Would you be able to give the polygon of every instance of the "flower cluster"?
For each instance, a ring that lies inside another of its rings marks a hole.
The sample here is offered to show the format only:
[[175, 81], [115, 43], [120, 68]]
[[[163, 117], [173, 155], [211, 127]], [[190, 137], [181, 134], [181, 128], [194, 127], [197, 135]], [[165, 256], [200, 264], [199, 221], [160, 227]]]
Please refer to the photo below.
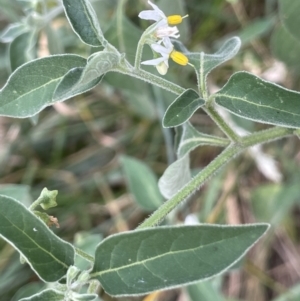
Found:
[[152, 20], [156, 21], [156, 22], [152, 29], [153, 35], [156, 41], [150, 45], [153, 51], [156, 58], [142, 62], [142, 64], [147, 65], [151, 65], [155, 66], [160, 74], [164, 75], [167, 73], [169, 66], [168, 62], [169, 58], [178, 64], [184, 66], [188, 64], [188, 58], [184, 54], [179, 52], [175, 50], [170, 38], [179, 38], [179, 32], [177, 26], [168, 26], [171, 25], [176, 25], [181, 23], [183, 19], [188, 16], [172, 15], [168, 17], [154, 4], [150, 1], [147, 2], [152, 6], [153, 10], [148, 10], [140, 12], [139, 17], [146, 20]]

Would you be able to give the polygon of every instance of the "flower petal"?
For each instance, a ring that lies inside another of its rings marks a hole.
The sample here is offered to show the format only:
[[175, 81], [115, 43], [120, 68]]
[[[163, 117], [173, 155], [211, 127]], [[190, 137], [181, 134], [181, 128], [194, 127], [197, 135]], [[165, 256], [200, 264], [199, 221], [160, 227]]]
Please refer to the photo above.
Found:
[[155, 59], [149, 60], [142, 62], [141, 63], [141, 64], [146, 65], [151, 65], [156, 66], [165, 61], [165, 58], [163, 57], [159, 57], [161, 58], [157, 58]]
[[150, 1], [148, 1], [149, 5], [151, 5], [155, 12], [159, 13], [161, 17], [162, 18], [166, 18], [166, 17], [162, 10], [160, 10], [158, 6], [154, 4]]
[[146, 10], [141, 12], [140, 12], [138, 16], [139, 16], [139, 18], [146, 20], [152, 20], [157, 21], [161, 20], [161, 18], [160, 14], [155, 11], [151, 10]]
[[169, 56], [169, 55], [171, 51], [165, 47], [161, 45], [157, 44], [151, 44], [151, 47], [155, 52], [159, 53], [163, 56]]
[[157, 71], [162, 75], [165, 75], [167, 73], [169, 66], [168, 67], [168, 62], [163, 62], [157, 65], [156, 66]]

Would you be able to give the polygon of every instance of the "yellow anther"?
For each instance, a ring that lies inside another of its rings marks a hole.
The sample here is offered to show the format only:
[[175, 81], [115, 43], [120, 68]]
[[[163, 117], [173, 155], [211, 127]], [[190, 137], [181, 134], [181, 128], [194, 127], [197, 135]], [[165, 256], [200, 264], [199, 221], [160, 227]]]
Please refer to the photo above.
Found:
[[186, 57], [183, 53], [173, 50], [170, 55], [171, 59], [176, 63], [180, 65], [185, 66], [189, 63], [187, 56]]
[[183, 16], [177, 15], [172, 15], [167, 17], [167, 21], [169, 25], [176, 25], [181, 23], [184, 18], [188, 17], [188, 15], [181, 17]]

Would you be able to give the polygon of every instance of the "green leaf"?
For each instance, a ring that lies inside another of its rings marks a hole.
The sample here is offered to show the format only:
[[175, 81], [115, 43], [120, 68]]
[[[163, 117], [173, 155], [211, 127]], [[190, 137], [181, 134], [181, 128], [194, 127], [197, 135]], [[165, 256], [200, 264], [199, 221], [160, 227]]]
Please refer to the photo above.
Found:
[[102, 46], [105, 42], [104, 37], [99, 25], [96, 14], [93, 8], [88, 0], [63, 0], [64, 9], [69, 22], [72, 27], [74, 31], [83, 42], [91, 46], [96, 47]]
[[75, 96], [76, 95], [81, 94], [93, 88], [100, 83], [102, 79], [104, 74], [114, 68], [120, 61], [120, 57], [116, 54], [111, 52], [101, 51], [91, 56], [88, 60], [87, 65], [83, 68], [75, 68], [71, 70], [65, 75], [57, 86], [53, 97], [53, 101], [62, 101]]
[[69, 71], [61, 80], [57, 86], [54, 92], [53, 97], [53, 102], [60, 102], [68, 99], [77, 95], [81, 94], [90, 90], [96, 86], [100, 83], [103, 77], [103, 76], [100, 77], [86, 84], [82, 84], [80, 83], [84, 69], [85, 68], [74, 68]]
[[144, 210], [148, 211], [152, 211], [158, 208], [162, 203], [162, 196], [159, 191], [157, 183], [157, 179], [155, 175], [149, 167], [145, 164], [137, 159], [126, 156], [121, 156], [121, 163], [125, 174], [129, 189], [133, 196], [135, 200]]
[[169, 166], [165, 171], [161, 178], [159, 180], [158, 184], [160, 191], [165, 198], [168, 199], [175, 195], [177, 192], [191, 180], [191, 175], [189, 165], [189, 156], [187, 155], [180, 158]]
[[19, 202], [11, 198], [3, 196], [0, 196], [0, 235], [17, 249], [26, 260], [34, 271], [38, 274], [40, 278], [47, 282], [57, 281], [65, 275], [70, 265], [73, 265], [74, 261], [74, 250], [72, 246], [59, 238], [38, 218], [24, 206]]
[[5, 43], [9, 43], [11, 42], [20, 35], [28, 31], [30, 29], [25, 24], [21, 23], [13, 23], [11, 24], [10, 24], [5, 28], [0, 37], [0, 42]]
[[273, 32], [271, 39], [271, 48], [273, 53], [275, 57], [285, 63], [288, 67], [294, 71], [300, 72], [300, 62], [299, 58], [300, 48], [300, 42], [296, 39], [282, 26], [278, 26]]
[[24, 118], [33, 116], [46, 107], [53, 104], [52, 96], [57, 84], [69, 70], [78, 67], [84, 67], [86, 64], [86, 59], [76, 55], [67, 54], [47, 57], [32, 61], [20, 67], [11, 75], [6, 84], [0, 92], [0, 115], [12, 117]]
[[298, 1], [284, 0], [279, 0], [279, 12], [281, 21], [284, 25], [287, 30], [293, 37], [299, 41], [300, 41], [300, 31], [299, 33], [300, 21], [299, 17], [300, 11], [300, 2]]
[[300, 128], [300, 93], [283, 88], [277, 85], [263, 80], [256, 76], [246, 72], [238, 72], [233, 75], [222, 89], [215, 95], [216, 103], [225, 108], [234, 114], [239, 116], [259, 122], [275, 125], [296, 128]]
[[233, 37], [225, 42], [218, 51], [214, 54], [207, 54], [203, 52], [197, 53], [190, 52], [184, 47], [179, 43], [174, 43], [179, 49], [181, 51], [189, 58], [189, 63], [193, 64], [198, 77], [198, 81], [202, 89], [204, 88], [203, 86], [206, 82], [207, 75], [214, 69], [223, 63], [229, 60], [235, 56], [239, 50], [241, 45], [241, 40], [237, 37]]
[[204, 225], [173, 227], [165, 227], [151, 228], [113, 235], [101, 242], [96, 251], [95, 264], [91, 273], [91, 278], [97, 278], [106, 292], [113, 296], [131, 296], [145, 294], [153, 291], [181, 286], [212, 277], [223, 272], [240, 259], [253, 244], [265, 233], [269, 226], [265, 224], [258, 224], [238, 226], [228, 226]]
[[36, 36], [35, 32], [25, 32], [17, 37], [11, 44], [9, 49], [10, 53], [10, 59], [11, 67], [12, 71], [16, 70], [18, 67], [36, 58], [36, 49], [35, 45], [36, 41]]
[[163, 118], [163, 126], [167, 128], [170, 127], [175, 127], [180, 125], [184, 123], [190, 119], [196, 110], [203, 106], [205, 103], [205, 101], [199, 97], [198, 93], [192, 89], [186, 89], [181, 95], [177, 97], [174, 101], [167, 109]]
[[23, 298], [20, 300], [19, 301], [65, 301], [64, 294], [60, 292], [53, 289], [48, 289], [39, 293], [27, 298]]
[[[19, 301], [20, 299], [29, 297], [40, 292], [46, 288], [46, 286], [44, 282], [40, 281], [35, 281], [33, 282], [27, 282], [26, 284], [22, 285], [22, 287], [16, 291], [16, 292], [13, 296], [10, 301]], [[18, 278], [20, 278], [20, 276], [18, 273]], [[27, 275], [30, 277], [30, 274]], [[15, 275], [14, 272], [13, 275]]]
[[201, 133], [194, 128], [189, 122], [188, 122], [183, 125], [183, 129], [177, 151], [178, 157], [180, 158], [188, 154], [193, 150], [199, 146], [209, 145], [225, 147], [229, 144], [229, 141], [226, 139], [205, 134]]

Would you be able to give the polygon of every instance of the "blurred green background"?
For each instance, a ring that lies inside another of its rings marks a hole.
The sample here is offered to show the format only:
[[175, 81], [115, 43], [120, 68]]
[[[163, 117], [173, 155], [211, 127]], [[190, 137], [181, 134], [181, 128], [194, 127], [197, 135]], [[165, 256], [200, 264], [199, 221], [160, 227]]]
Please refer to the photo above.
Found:
[[[114, 233], [134, 229], [151, 211], [139, 197], [148, 188], [132, 189], [125, 162], [138, 173], [144, 168], [152, 170], [150, 183], [154, 185], [174, 157], [173, 144], [174, 131], [162, 129], [161, 120], [166, 108], [174, 99], [174, 95], [134, 79], [115, 74], [107, 74], [101, 84], [89, 92], [44, 110], [37, 118], [23, 120], [0, 117], [0, 193], [11, 195], [28, 204], [37, 197], [44, 187], [58, 190], [58, 206], [48, 212], [59, 219], [60, 228], [52, 228], [57, 235], [91, 253], [102, 238]], [[277, 161], [277, 170], [267, 174], [268, 167], [256, 160], [262, 153], [245, 153], [212, 179], [174, 214], [171, 219], [174, 224], [193, 219], [203, 223], [236, 224], [258, 222], [270, 222], [273, 227], [266, 237], [252, 249], [245, 259], [223, 276], [180, 290], [173, 290], [139, 298], [121, 298], [122, 300], [167, 301], [204, 301], [255, 300], [300, 301], [300, 184], [300, 140], [294, 137], [264, 146], [263, 151]], [[214, 53], [226, 38], [236, 35], [242, 39], [242, 49], [234, 59], [215, 70], [209, 77], [208, 85], [211, 92], [220, 88], [235, 71], [245, 70], [291, 89], [300, 90], [300, 37], [299, 30], [300, 0], [160, 0], [155, 2], [167, 14], [190, 14], [179, 27], [182, 41], [189, 50]], [[97, 50], [82, 44], [72, 31], [60, 7], [60, 1], [34, 1], [0, 0], [0, 87], [3, 87], [12, 70], [27, 60], [52, 54], [74, 53], [86, 56]], [[138, 13], [146, 8], [146, 0], [96, 0], [92, 2], [107, 39], [125, 53], [130, 62], [134, 61], [135, 50], [139, 37], [150, 23], [137, 17]], [[0, 238], [0, 301], [15, 301], [39, 291], [44, 285], [26, 264], [21, 264], [18, 253], [8, 244]], [[171, 63], [167, 78], [185, 87], [195, 87], [196, 79], [192, 68], [177, 66]], [[191, 167], [195, 172], [205, 166], [221, 151], [217, 148], [201, 147], [192, 152]], [[203, 111], [198, 110], [191, 121], [199, 131], [210, 134], [221, 134]], [[26, 23], [30, 28], [29, 35], [7, 35], [6, 27], [17, 22]], [[233, 118], [237, 125], [249, 131], [264, 129], [265, 125]], [[133, 165], [120, 159], [124, 155], [140, 160]], [[42, 15], [50, 15], [48, 24], [41, 22]], [[143, 56], [148, 59], [151, 53], [148, 47]], [[103, 300], [116, 300], [102, 293]], [[156, 73], [155, 68], [147, 67], [150, 72]], [[85, 267], [84, 262], [77, 262], [78, 266]]]

